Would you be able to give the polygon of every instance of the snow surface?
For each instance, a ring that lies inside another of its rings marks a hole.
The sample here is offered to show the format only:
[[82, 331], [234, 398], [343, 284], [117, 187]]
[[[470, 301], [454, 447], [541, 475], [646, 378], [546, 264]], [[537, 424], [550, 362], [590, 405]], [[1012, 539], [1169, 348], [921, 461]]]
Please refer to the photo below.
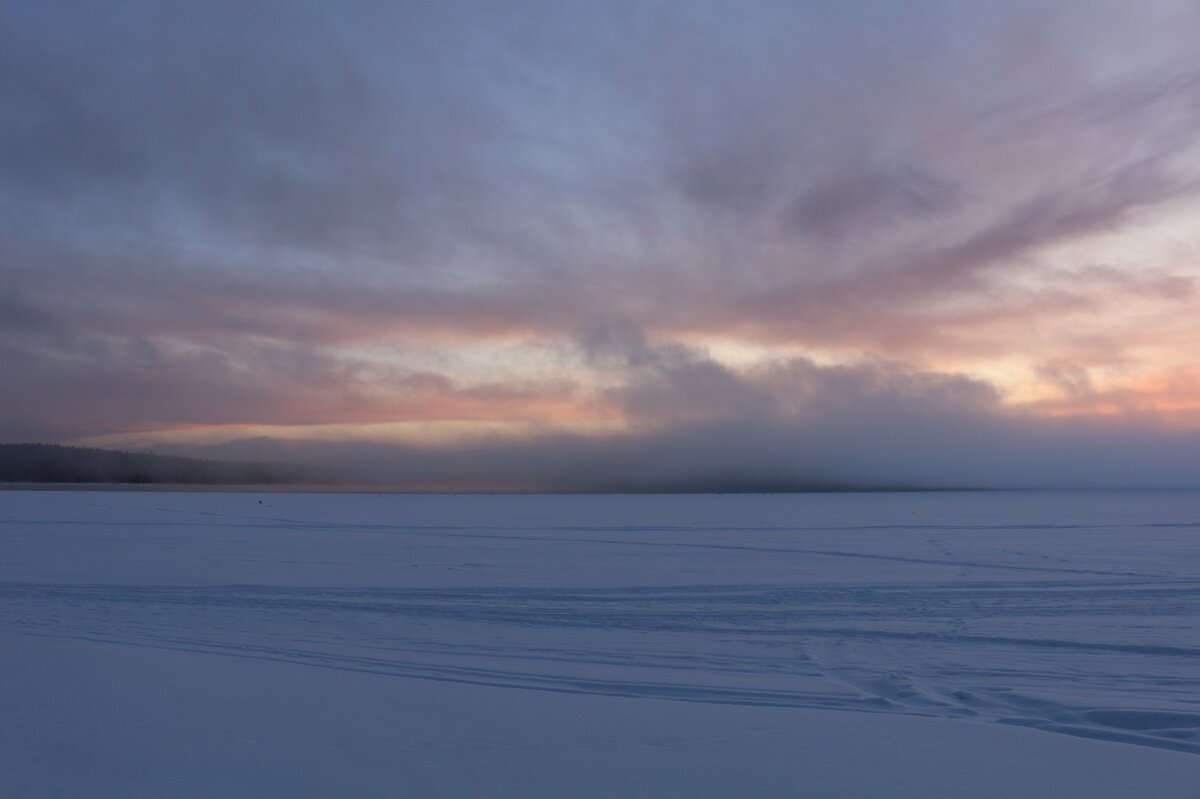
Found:
[[729, 496], [481, 496], [204, 493], [0, 492], [0, 796], [489, 796], [1150, 797], [1200, 799], [1200, 494], [1192, 492], [1070, 492]]

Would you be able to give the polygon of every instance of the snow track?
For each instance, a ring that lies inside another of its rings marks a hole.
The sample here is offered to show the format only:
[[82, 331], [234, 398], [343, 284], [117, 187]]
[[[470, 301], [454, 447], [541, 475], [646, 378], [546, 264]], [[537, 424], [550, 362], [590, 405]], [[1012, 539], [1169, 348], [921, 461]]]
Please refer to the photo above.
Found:
[[1200, 532], [1197, 494], [981, 494], [752, 497], [490, 497], [331, 495], [8, 493], [0, 498], [0, 633], [102, 642], [410, 678], [544, 691], [740, 705], [812, 708], [973, 719], [1200, 754]]

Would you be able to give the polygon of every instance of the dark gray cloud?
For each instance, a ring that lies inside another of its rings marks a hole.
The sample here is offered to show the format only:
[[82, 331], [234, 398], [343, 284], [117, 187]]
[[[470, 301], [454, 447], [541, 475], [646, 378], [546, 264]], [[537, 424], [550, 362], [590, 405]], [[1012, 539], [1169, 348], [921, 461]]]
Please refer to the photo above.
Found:
[[52, 326], [52, 321], [48, 315], [24, 299], [22, 294], [13, 289], [6, 291], [0, 291], [0, 329], [12, 336], [44, 331]]
[[854, 170], [835, 175], [808, 190], [796, 199], [789, 212], [787, 221], [801, 231], [831, 238], [853, 235], [863, 236], [909, 219], [951, 213], [966, 201], [966, 194], [961, 187], [909, 165], [896, 169]]

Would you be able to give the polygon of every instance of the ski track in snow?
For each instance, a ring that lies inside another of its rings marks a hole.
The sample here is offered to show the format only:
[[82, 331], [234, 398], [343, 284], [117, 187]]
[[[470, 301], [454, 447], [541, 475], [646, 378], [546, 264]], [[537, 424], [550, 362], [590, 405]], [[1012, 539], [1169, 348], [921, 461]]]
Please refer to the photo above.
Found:
[[[1121, 496], [1025, 494], [945, 495], [946, 511], [930, 495], [828, 498], [726, 498], [306, 496], [0, 493], [0, 631], [287, 663], [392, 676], [535, 690], [671, 700], [969, 718], [1200, 754], [1200, 527], [1195, 494], [1168, 495], [1148, 521], [1113, 512]], [[619, 519], [612, 524], [587, 522], [594, 515]]]

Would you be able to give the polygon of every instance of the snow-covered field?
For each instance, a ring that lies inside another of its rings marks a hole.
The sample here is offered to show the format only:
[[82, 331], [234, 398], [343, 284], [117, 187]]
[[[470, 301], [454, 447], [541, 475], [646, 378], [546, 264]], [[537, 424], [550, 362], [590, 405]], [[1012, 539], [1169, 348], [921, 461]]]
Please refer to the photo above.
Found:
[[0, 492], [0, 796], [518, 796], [1111, 797], [1200, 798], [1200, 494], [1187, 492], [662, 496], [444, 496], [216, 493]]

